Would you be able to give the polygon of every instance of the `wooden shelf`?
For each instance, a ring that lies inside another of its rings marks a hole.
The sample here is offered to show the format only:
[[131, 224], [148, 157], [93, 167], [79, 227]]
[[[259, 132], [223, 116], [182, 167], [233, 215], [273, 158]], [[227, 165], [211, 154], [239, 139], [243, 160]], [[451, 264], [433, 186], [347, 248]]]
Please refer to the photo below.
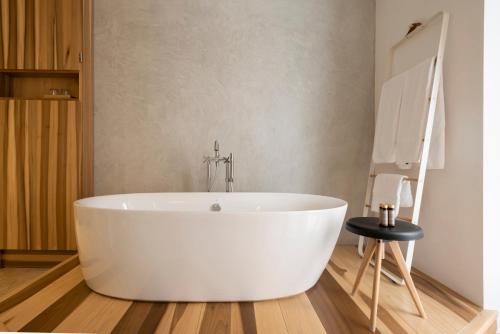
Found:
[[0, 70], [0, 97], [5, 98], [28, 99], [46, 99], [45, 95], [49, 94], [50, 88], [60, 88], [68, 90], [71, 96], [78, 99], [79, 95], [79, 71], [44, 70], [40, 71], [36, 70]]
[[7, 100], [18, 100], [22, 101], [25, 100], [27, 101], [32, 100], [40, 100], [59, 101], [79, 101], [79, 99], [77, 98], [55, 98], [37, 97], [0, 97], [0, 101]]
[[18, 76], [24, 76], [22, 75], [31, 76], [78, 76], [79, 72], [78, 70], [36, 70], [14, 69], [0, 69], [0, 73], [6, 73]]

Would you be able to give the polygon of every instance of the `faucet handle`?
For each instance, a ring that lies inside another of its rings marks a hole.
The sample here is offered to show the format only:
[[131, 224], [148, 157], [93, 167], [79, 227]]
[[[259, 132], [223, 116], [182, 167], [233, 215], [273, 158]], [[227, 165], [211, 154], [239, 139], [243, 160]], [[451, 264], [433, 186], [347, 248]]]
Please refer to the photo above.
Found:
[[217, 140], [215, 140], [214, 145], [214, 151], [217, 152], [219, 151], [219, 144]]

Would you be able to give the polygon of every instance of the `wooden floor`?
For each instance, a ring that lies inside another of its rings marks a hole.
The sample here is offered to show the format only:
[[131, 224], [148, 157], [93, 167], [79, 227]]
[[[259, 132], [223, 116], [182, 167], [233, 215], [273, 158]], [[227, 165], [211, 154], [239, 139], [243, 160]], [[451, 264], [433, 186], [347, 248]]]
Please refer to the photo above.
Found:
[[26, 282], [35, 278], [40, 275], [48, 269], [44, 268], [0, 268], [0, 299], [11, 291], [18, 287], [22, 285]]
[[[41, 279], [32, 281], [0, 300], [0, 330], [56, 332], [140, 333], [334, 333], [369, 333], [369, 310], [373, 269], [369, 269], [357, 295], [352, 299], [350, 293], [360, 260], [353, 246], [338, 246], [318, 283], [309, 291], [290, 298], [260, 302], [224, 303], [157, 303], [125, 301], [107, 297], [94, 293], [85, 285], [77, 259], [69, 259], [42, 275]], [[479, 322], [481, 309], [434, 281], [413, 271], [414, 279], [429, 319], [419, 319], [406, 287], [395, 284], [382, 277], [377, 333], [457, 333], [469, 324]]]

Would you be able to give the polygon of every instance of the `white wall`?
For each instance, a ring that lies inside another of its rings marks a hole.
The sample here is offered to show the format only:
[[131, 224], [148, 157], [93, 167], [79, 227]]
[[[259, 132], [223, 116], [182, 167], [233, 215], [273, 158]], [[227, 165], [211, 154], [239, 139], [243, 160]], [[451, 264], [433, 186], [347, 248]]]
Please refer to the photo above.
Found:
[[426, 236], [416, 243], [414, 265], [425, 272], [478, 304], [482, 304], [482, 240], [483, 236], [482, 223], [483, 214], [482, 205], [482, 142], [483, 120], [482, 116], [483, 96], [483, 0], [376, 0], [376, 51], [375, 55], [376, 81], [376, 96], [378, 96], [384, 77], [387, 53], [390, 46], [405, 34], [409, 23], [427, 18], [439, 11], [444, 10], [450, 13], [450, 21], [447, 47], [444, 62], [444, 79], [446, 103], [446, 169], [438, 171], [429, 171], [427, 175], [420, 221]]
[[337, 196], [348, 200], [352, 215], [361, 213], [373, 133], [374, 2], [370, 0], [313, 0], [309, 1], [267, 0], [225, 0], [219, 1], [187, 0], [107, 0], [95, 2], [95, 189], [97, 194], [154, 191], [205, 191], [205, 171], [202, 161], [204, 155], [212, 154], [213, 140], [219, 138], [222, 155], [232, 151], [235, 156], [235, 191], [266, 191], [314, 193]]
[[[500, 95], [499, 91], [500, 83], [500, 40], [499, 36], [500, 28], [500, 0], [485, 0], [484, 59], [484, 107], [483, 124], [484, 128], [483, 139], [483, 162], [484, 166], [483, 179], [483, 208], [484, 212], [483, 231], [484, 277], [484, 309], [494, 309], [500, 311], [500, 221], [499, 201], [500, 177]], [[498, 323], [500, 328], [500, 319]]]

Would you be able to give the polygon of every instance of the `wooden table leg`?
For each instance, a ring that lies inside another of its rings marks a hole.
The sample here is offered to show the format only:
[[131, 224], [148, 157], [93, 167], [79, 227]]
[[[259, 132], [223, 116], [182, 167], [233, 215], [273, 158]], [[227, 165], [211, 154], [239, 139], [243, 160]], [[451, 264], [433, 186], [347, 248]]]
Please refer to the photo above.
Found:
[[371, 310], [370, 325], [370, 329], [373, 333], [376, 329], [377, 313], [380, 283], [380, 279], [382, 259], [384, 252], [384, 244], [382, 240], [376, 240], [376, 248], [375, 252], [376, 254], [375, 263], [375, 267], [373, 283], [372, 301]]
[[361, 265], [360, 266], [351, 294], [354, 296], [358, 288], [361, 281], [364, 276], [375, 251], [376, 245], [376, 241], [373, 239], [369, 239], [368, 237], [367, 241], [367, 245], [364, 252]]
[[392, 241], [388, 243], [393, 254], [398, 266], [401, 273], [405, 281], [405, 283], [411, 295], [421, 317], [426, 319], [426, 314], [425, 312], [417, 291], [410, 274], [406, 266], [401, 250], [397, 241]]

